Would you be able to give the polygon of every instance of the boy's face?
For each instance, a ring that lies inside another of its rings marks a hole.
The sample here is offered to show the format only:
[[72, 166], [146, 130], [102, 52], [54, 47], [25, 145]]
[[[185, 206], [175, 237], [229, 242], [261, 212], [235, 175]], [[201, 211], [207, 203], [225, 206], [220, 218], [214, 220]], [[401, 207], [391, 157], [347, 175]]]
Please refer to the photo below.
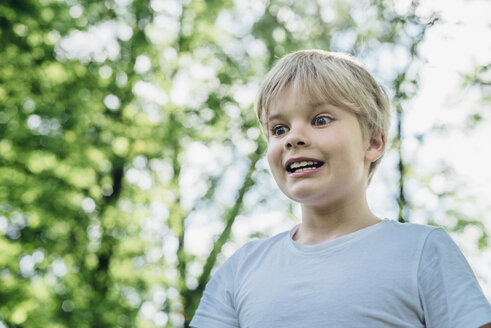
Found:
[[288, 197], [305, 205], [317, 207], [328, 207], [340, 201], [356, 201], [355, 197], [365, 197], [365, 193], [369, 164], [380, 156], [383, 150], [375, 150], [364, 137], [357, 117], [347, 110], [335, 107], [326, 103], [314, 103], [306, 96], [288, 86], [272, 104], [267, 118], [268, 138], [268, 146], [267, 157], [274, 177], [279, 187]]

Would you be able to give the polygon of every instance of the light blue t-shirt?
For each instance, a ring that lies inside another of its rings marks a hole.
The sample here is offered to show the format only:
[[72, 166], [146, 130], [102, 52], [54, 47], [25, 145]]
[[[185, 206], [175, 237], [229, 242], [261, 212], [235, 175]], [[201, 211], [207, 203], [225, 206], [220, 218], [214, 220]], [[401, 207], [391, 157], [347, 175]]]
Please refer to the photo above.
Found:
[[466, 260], [457, 246], [443, 229], [415, 224], [403, 224], [387, 219], [379, 223], [327, 242], [309, 246], [296, 243], [292, 238], [298, 226], [289, 232], [284, 232], [266, 240], [249, 242], [236, 252], [216, 273], [207, 285], [191, 325], [198, 328], [223, 328], [227, 327], [256, 328], [377, 327], [407, 327], [476, 328], [491, 321], [491, 308]]

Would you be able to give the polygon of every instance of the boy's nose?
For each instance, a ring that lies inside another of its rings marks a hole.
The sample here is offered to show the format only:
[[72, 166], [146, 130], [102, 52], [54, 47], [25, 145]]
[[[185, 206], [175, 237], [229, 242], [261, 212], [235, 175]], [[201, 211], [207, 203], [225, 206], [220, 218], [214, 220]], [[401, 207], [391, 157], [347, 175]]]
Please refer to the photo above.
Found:
[[287, 144], [287, 148], [290, 148], [294, 146], [303, 146], [306, 144], [303, 141], [299, 140], [295, 142], [288, 142]]
[[303, 147], [308, 146], [309, 142], [307, 137], [304, 134], [298, 133], [291, 131], [287, 138], [286, 137], [285, 144], [286, 148], [299, 147]]

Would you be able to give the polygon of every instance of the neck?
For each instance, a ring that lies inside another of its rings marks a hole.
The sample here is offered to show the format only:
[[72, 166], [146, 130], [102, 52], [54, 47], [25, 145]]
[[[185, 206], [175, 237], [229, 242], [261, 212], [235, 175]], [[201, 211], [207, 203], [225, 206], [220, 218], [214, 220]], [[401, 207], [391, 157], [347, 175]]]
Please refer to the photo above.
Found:
[[365, 196], [363, 196], [358, 202], [354, 203], [352, 201], [347, 204], [340, 203], [335, 206], [331, 205], [327, 207], [319, 207], [309, 206], [302, 204], [302, 222], [294, 237], [298, 243], [310, 245], [331, 240], [380, 222], [380, 219], [373, 214], [368, 207]]

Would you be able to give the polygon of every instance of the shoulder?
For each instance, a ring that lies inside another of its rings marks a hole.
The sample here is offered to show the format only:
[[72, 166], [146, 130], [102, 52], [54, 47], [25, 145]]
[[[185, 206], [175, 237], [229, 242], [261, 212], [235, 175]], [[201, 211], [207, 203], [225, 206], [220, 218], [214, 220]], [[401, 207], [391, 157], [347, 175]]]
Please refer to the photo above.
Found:
[[438, 229], [442, 229], [443, 228], [428, 225], [412, 223], [407, 223], [409, 222], [402, 223], [395, 220], [390, 220], [386, 219], [387, 227], [392, 230], [397, 232], [401, 232], [408, 233], [416, 235], [424, 235], [430, 233], [430, 232]]
[[413, 245], [420, 243], [424, 244], [429, 237], [435, 235], [441, 236], [442, 234], [447, 235], [444, 229], [440, 227], [411, 223], [401, 223], [394, 220], [389, 220], [385, 220], [386, 228], [383, 230], [387, 236], [390, 236], [394, 239], [401, 243], [406, 242], [413, 243]]
[[274, 246], [279, 244], [281, 242], [286, 238], [288, 238], [290, 231], [284, 231], [282, 232], [277, 234], [269, 238], [263, 239], [258, 239], [250, 241], [243, 245], [239, 250], [239, 252], [245, 252], [245, 253], [261, 251], [262, 250], [267, 249]]
[[429, 327], [478, 327], [491, 321], [491, 308], [483, 293], [479, 283], [465, 257], [457, 245], [443, 228], [437, 228], [430, 231], [425, 241], [418, 269], [417, 278], [420, 298], [425, 314], [425, 321]]
[[234, 254], [237, 258], [237, 260], [242, 261], [246, 260], [251, 257], [255, 257], [256, 258], [275, 249], [282, 248], [285, 240], [289, 237], [290, 231], [284, 231], [272, 237], [265, 239], [258, 239], [250, 241], [245, 244]]
[[444, 228], [435, 226], [410, 223], [401, 223], [394, 221], [390, 224], [391, 233], [397, 237], [401, 242], [405, 241], [419, 246], [422, 257], [424, 254], [429, 255], [439, 253], [454, 253], [461, 255], [460, 251], [458, 247]]
[[289, 231], [285, 231], [272, 237], [265, 239], [257, 239], [248, 242], [241, 247], [223, 264], [220, 270], [232, 271], [234, 276], [238, 275], [240, 276], [244, 274], [244, 270], [248, 272], [268, 261], [273, 256], [279, 252], [284, 251], [287, 238], [289, 238]]
[[442, 228], [433, 226], [411, 223], [403, 223], [393, 220], [385, 219], [383, 222], [383, 228], [378, 231], [376, 238], [388, 245], [394, 245], [395, 248], [399, 245], [405, 249], [415, 249], [421, 251], [427, 239], [435, 233], [440, 234], [445, 232]]

